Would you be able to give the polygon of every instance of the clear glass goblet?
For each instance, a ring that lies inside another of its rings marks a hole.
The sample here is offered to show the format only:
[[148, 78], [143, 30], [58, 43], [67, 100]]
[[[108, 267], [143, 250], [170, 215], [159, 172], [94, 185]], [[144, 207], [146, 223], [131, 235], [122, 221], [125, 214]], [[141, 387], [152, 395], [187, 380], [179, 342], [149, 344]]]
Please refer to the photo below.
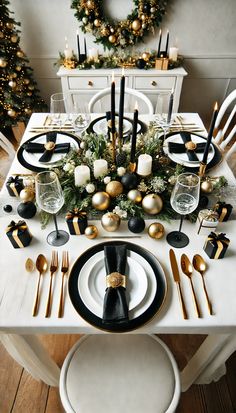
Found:
[[56, 93], [52, 95], [51, 94], [50, 103], [50, 110], [52, 123], [53, 123], [59, 127], [61, 127], [63, 122], [63, 118], [62, 116], [63, 112], [65, 115], [66, 111], [66, 96], [62, 93]]
[[165, 91], [167, 92], [162, 92], [158, 93], [155, 111], [155, 119], [158, 126], [163, 130], [164, 138], [165, 140], [166, 136], [167, 132], [168, 132], [173, 121], [175, 116], [172, 111], [172, 108], [173, 102], [171, 102], [171, 92]]
[[191, 173], [187, 172], [179, 175], [176, 182], [171, 195], [170, 202], [173, 209], [180, 214], [181, 217], [179, 229], [178, 231], [173, 231], [168, 234], [166, 239], [169, 244], [174, 247], [179, 248], [185, 247], [189, 242], [189, 238], [185, 233], [181, 232], [183, 220], [185, 215], [192, 213], [197, 207], [199, 202], [200, 186], [200, 179], [198, 175]]
[[47, 240], [48, 244], [55, 246], [60, 246], [65, 244], [69, 239], [69, 235], [66, 231], [58, 230], [56, 215], [64, 204], [64, 199], [62, 189], [58, 178], [55, 172], [49, 171], [37, 173], [35, 180], [36, 200], [39, 207], [43, 210], [53, 215], [55, 226], [55, 231], [53, 231], [47, 236]]

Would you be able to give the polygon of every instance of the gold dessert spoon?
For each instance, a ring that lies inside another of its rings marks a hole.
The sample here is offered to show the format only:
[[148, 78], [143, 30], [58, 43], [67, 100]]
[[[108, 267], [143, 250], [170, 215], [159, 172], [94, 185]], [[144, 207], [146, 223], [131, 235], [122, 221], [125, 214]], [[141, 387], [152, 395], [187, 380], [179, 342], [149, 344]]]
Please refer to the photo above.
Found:
[[40, 287], [41, 275], [45, 272], [46, 272], [48, 266], [46, 257], [44, 255], [40, 254], [37, 258], [36, 263], [36, 267], [39, 272], [37, 287], [35, 299], [33, 309], [32, 315], [35, 316], [36, 316], [38, 312], [39, 300], [39, 291]]
[[181, 267], [184, 274], [189, 278], [191, 286], [196, 312], [199, 319], [201, 316], [199, 307], [194, 289], [192, 281], [193, 266], [192, 265], [186, 254], [182, 254], [181, 259]]
[[212, 305], [209, 299], [208, 293], [206, 287], [204, 278], [204, 274], [206, 270], [207, 266], [205, 261], [204, 260], [200, 255], [196, 254], [193, 258], [193, 265], [195, 270], [201, 274], [202, 281], [205, 294], [207, 302], [208, 308], [210, 315], [213, 315]]
[[32, 259], [31, 258], [27, 258], [26, 262], [25, 263], [25, 268], [27, 272], [33, 272], [35, 268], [35, 265]]

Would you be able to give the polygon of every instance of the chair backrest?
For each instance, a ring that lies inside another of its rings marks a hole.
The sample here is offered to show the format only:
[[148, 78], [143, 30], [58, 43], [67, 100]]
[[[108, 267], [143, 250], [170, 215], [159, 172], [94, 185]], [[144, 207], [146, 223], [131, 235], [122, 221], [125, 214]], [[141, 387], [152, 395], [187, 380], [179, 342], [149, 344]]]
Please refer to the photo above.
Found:
[[[153, 106], [150, 100], [147, 96], [140, 92], [134, 89], [129, 88], [125, 88], [124, 113], [132, 113], [134, 109], [136, 101], [138, 104], [139, 113], [153, 114], [154, 112]], [[107, 88], [101, 91], [100, 91], [92, 97], [89, 103], [89, 113], [104, 113], [110, 110], [110, 104], [111, 106], [110, 98], [111, 88]], [[116, 111], [120, 110], [119, 109], [119, 97], [120, 89], [116, 87], [116, 97], [115, 95]]]
[[0, 132], [0, 147], [8, 154], [9, 158], [13, 158], [15, 155], [15, 150], [13, 145], [12, 144], [2, 132]]
[[[223, 102], [219, 110], [216, 121], [215, 126], [216, 135], [215, 137], [215, 141], [223, 150], [227, 146], [236, 134], [236, 125], [234, 121], [236, 114], [236, 89], [229, 94]], [[226, 121], [224, 121], [226, 113], [228, 109], [232, 105], [231, 111]]]

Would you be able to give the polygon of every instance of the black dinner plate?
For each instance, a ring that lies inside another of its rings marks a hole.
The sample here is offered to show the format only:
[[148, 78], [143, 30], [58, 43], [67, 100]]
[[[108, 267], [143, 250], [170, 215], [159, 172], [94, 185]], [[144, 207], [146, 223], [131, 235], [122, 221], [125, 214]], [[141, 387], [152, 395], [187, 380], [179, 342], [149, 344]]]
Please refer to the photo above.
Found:
[[81, 270], [89, 258], [90, 258], [95, 254], [103, 250], [105, 245], [121, 245], [125, 243], [121, 241], [111, 241], [98, 244], [85, 251], [75, 262], [71, 270], [68, 282], [69, 295], [72, 303], [75, 309], [80, 315], [85, 320], [90, 324], [102, 330], [116, 332], [124, 332], [134, 330], [150, 321], [161, 308], [166, 296], [167, 285], [165, 275], [160, 269], [160, 264], [152, 253], [138, 245], [132, 243], [126, 242], [127, 249], [141, 255], [150, 265], [156, 278], [156, 288], [155, 295], [151, 304], [142, 314], [137, 317], [130, 320], [127, 324], [123, 325], [114, 323], [113, 325], [104, 323], [102, 319], [90, 311], [84, 303], [80, 295], [78, 287], [78, 280]]
[[[98, 122], [106, 118], [105, 114], [104, 116], [94, 119], [89, 125], [87, 129], [87, 132], [90, 133], [95, 133], [94, 129], [94, 125]], [[140, 124], [140, 129], [138, 133], [145, 133], [147, 131], [147, 127], [146, 124], [139, 120], [138, 121], [139, 126]], [[128, 121], [132, 124], [133, 124], [133, 120], [127, 117], [124, 117], [124, 119]]]
[[[218, 165], [222, 160], [222, 153], [219, 147], [215, 144], [213, 139], [212, 138], [211, 144], [213, 145], [215, 152], [213, 157], [211, 161], [207, 164], [206, 168], [206, 172], [207, 171]], [[199, 166], [195, 167], [191, 167], [185, 166], [183, 167], [188, 171], [194, 172], [198, 172], [199, 170]], [[176, 132], [171, 132], [166, 135], [166, 139], [167, 138], [174, 135], [180, 135], [178, 134], [182, 131], [174, 131]], [[191, 134], [199, 137], [205, 140], [207, 140], [207, 138], [201, 135], [196, 133], [190, 132]], [[171, 161], [176, 164], [176, 162], [172, 160]]]
[[[47, 170], [48, 170], [49, 166], [53, 166], [51, 164], [49, 165], [43, 164], [46, 165], [41, 167], [34, 165], [31, 164], [25, 159], [24, 154], [24, 145], [30, 142], [32, 142], [38, 138], [44, 135], [48, 132], [50, 132], [50, 130], [49, 130], [36, 135], [24, 142], [19, 148], [17, 152], [17, 157], [20, 164], [31, 171], [40, 172]], [[80, 141], [76, 136], [70, 133], [58, 130], [53, 130], [53, 132], [55, 132], [61, 135], [65, 135], [70, 137], [71, 138], [79, 145]]]

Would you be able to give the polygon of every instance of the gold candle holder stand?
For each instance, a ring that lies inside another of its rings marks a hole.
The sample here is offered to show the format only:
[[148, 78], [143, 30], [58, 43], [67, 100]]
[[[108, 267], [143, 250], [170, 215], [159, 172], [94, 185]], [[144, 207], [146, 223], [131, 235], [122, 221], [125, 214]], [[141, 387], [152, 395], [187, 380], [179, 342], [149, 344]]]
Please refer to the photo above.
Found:
[[130, 162], [128, 167], [128, 171], [131, 173], [134, 173], [136, 170], [136, 165], [137, 167], [136, 162]]
[[112, 149], [112, 155], [113, 163], [116, 164], [116, 147], [117, 133], [116, 131], [114, 132], [111, 131], [110, 133], [110, 137]]
[[201, 162], [200, 165], [199, 169], [199, 173], [198, 174], [201, 179], [205, 174], [207, 164], [206, 166], [206, 164]]
[[155, 69], [160, 70], [168, 70], [168, 67], [169, 59], [165, 57], [166, 58], [162, 57], [161, 58], [157, 58], [155, 61]]

